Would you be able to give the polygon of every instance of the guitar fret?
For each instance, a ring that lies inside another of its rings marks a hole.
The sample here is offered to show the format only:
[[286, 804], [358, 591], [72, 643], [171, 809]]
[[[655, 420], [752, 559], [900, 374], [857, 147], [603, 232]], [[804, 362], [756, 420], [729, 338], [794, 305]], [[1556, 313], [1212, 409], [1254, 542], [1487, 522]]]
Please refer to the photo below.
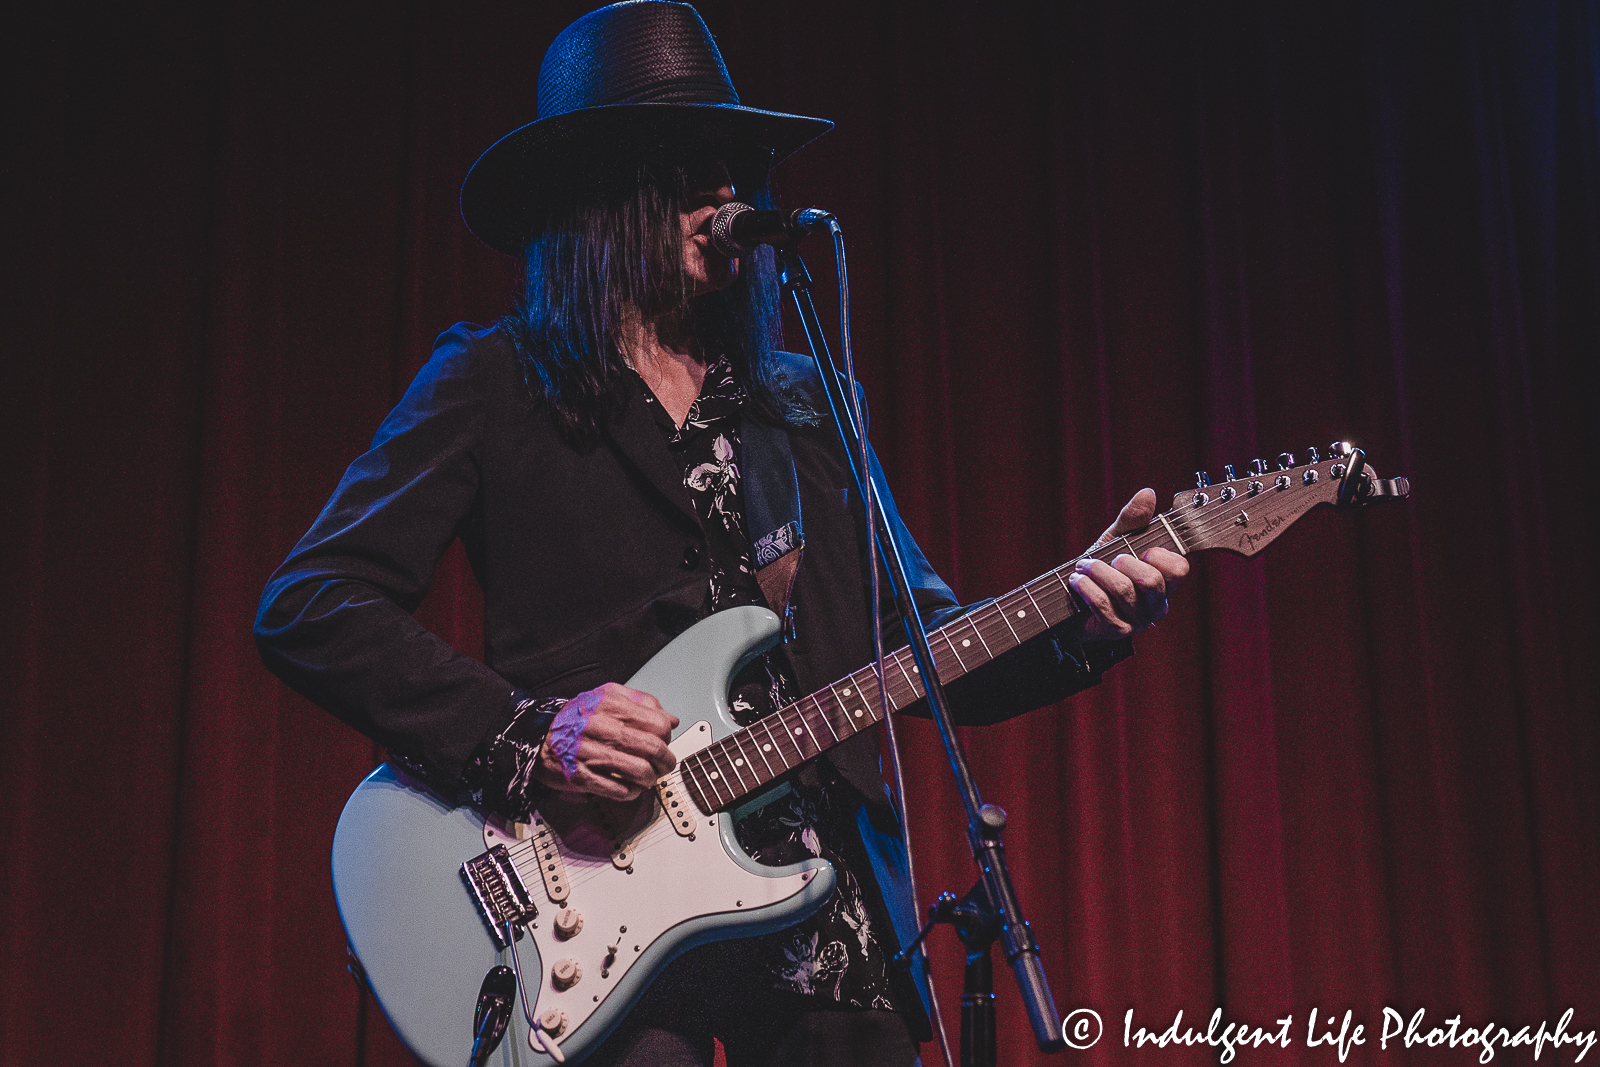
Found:
[[822, 703], [816, 694], [813, 694], [812, 701], [823, 721], [833, 736], [833, 740], [836, 744], [840, 738], [837, 730], [826, 707]]
[[[888, 677], [888, 663], [885, 662], [885, 675], [883, 689], [891, 709], [896, 710], [901, 706], [895, 699], [894, 683]], [[868, 710], [875, 721], [881, 721], [881, 703], [875, 699], [869, 703]], [[873, 679], [876, 686], [876, 675], [873, 671]]]
[[[766, 766], [769, 780], [777, 776], [773, 770], [771, 764], [766, 755], [766, 749], [770, 749], [770, 743], [763, 748], [761, 741], [753, 735], [754, 727], [764, 720], [760, 720], [749, 728], [751, 735], [750, 741]], [[768, 733], [770, 739], [770, 727]]]
[[827, 718], [827, 713], [822, 710], [822, 705], [817, 703], [814, 694], [800, 701], [800, 725], [805, 726], [806, 733], [811, 735], [811, 744], [816, 745], [816, 751], [810, 754], [814, 755], [827, 747], [816, 737], [816, 728], [811, 727], [811, 715], [806, 715], [805, 702], [811, 700], [811, 709], [823, 717]]
[[721, 790], [718, 784], [717, 773], [714, 767], [707, 766], [711, 761], [706, 754], [707, 750], [702, 750], [701, 757], [697, 764], [696, 781], [702, 792], [709, 791], [709, 796], [705, 798], [711, 803], [704, 809], [708, 812], [714, 811], [722, 806]]
[[[818, 754], [822, 751], [822, 746], [818, 743], [810, 724], [806, 719], [803, 700], [795, 704], [796, 714], [805, 732], [810, 738]], [[796, 736], [800, 736], [800, 731], [796, 730]], [[797, 751], [799, 747], [797, 742]]]
[[991, 660], [995, 658], [993, 653], [975, 621], [967, 617], [964, 620], [977, 638], [982, 646], [987, 657]]
[[[951, 637], [945, 630], [942, 629], [936, 632], [936, 635], [943, 638], [952, 655], [955, 657], [957, 666], [959, 666], [963, 674], [966, 672], [967, 668], [962, 658]], [[941, 677], [943, 674], [943, 670], [941, 666]]]
[[1000, 653], [994, 651], [1004, 652], [1017, 645], [1014, 633], [997, 612], [991, 609], [985, 609], [982, 613], [974, 612], [972, 618], [972, 628], [976, 630], [992, 658]]
[[768, 735], [774, 753], [784, 765], [786, 772], [794, 766], [783, 753], [781, 745], [772, 727], [772, 719], [778, 719], [781, 726], [782, 716], [781, 711], [762, 720]]
[[1049, 617], [1039, 606], [1037, 601], [1033, 596], [1028, 584], [1025, 583], [1021, 588], [1023, 592], [1027, 595], [1030, 602], [1033, 605], [1036, 615], [1040, 622], [1040, 628], [1041, 632], [1049, 627]]
[[[733, 744], [738, 750], [739, 754], [733, 761], [733, 768], [740, 780], [740, 784], [748, 791], [749, 787], [745, 781], [745, 777], [740, 768], [749, 763], [742, 741], [742, 729], [731, 735], [726, 741]], [[751, 767], [751, 777], [755, 777], [754, 767]], [[758, 778], [756, 784], [761, 784]]]
[[1016, 630], [1007, 616], [1008, 614], [1003, 604], [998, 599], [993, 608], [1011, 632], [1013, 638], [1018, 645], [1022, 644], [1023, 640]]
[[871, 676], [871, 670], [866, 672], [868, 680], [864, 684], [858, 674], [847, 675], [845, 681], [849, 683], [843, 691], [849, 694], [849, 699], [840, 698], [841, 707], [854, 733], [858, 733], [877, 720], [870, 717], [872, 702], [868, 694], [876, 691]]
[[[792, 705], [777, 713], [775, 717], [778, 721], [779, 732], [784, 740], [795, 750], [795, 763], [789, 763], [791, 767], [803, 762], [805, 757], [803, 752], [791, 733], [790, 716], [792, 709]], [[785, 757], [785, 763], [789, 762], [788, 757]]]
[[[842, 695], [836, 683], [828, 687], [830, 693], [833, 697], [843, 718], [844, 724], [848, 726], [852, 735], [861, 729], [854, 720], [849, 701]], [[859, 691], [854, 685], [844, 687], [844, 692], [854, 694], [859, 700]], [[853, 683], [854, 679], [847, 676], [847, 680]]]
[[718, 758], [720, 754], [720, 746], [712, 746], [706, 750], [708, 762], [712, 765], [708, 775], [716, 791], [719, 806], [722, 802], [721, 795], [725, 790], [729, 795], [727, 799], [732, 800], [734, 796], [731, 785], [727, 780], [727, 775]]
[[[867, 666], [849, 677], [855, 682], [859, 697], [867, 716], [873, 724], [882, 721], [881, 711], [882, 705], [876, 669]], [[892, 688], [886, 686], [883, 690], [890, 704], [894, 704]]]
[[911, 673], [907, 671], [905, 660], [911, 655], [908, 649], [896, 654], [895, 659], [896, 665], [905, 679], [912, 698], [906, 702], [910, 703], [922, 698], [925, 694], [918, 691], [918, 686]]

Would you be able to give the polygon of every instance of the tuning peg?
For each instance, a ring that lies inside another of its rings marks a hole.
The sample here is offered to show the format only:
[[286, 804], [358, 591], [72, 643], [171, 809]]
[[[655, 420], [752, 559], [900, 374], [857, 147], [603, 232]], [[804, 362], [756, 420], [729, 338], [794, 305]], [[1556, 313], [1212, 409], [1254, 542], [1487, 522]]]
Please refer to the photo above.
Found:
[[1224, 466], [1223, 471], [1225, 480], [1230, 482], [1236, 480], [1236, 475], [1234, 466], [1230, 464]]
[[1316, 447], [1311, 447], [1308, 449], [1309, 455], [1308, 463], [1315, 465], [1320, 462], [1320, 453]]
[[1293, 468], [1295, 464], [1293, 455], [1289, 453], [1280, 453], [1278, 457], [1278, 470], [1287, 470]]
[[1203, 470], [1196, 472], [1196, 487], [1201, 489], [1211, 486], [1211, 481], [1207, 472]]
[[1261, 459], [1257, 458], [1251, 461], [1249, 468], [1251, 475], [1255, 477], [1260, 477], [1266, 474], [1267, 467], [1265, 461]]
[[1354, 450], [1354, 445], [1347, 441], [1336, 441], [1330, 444], [1330, 458], [1335, 457], [1342, 457], [1350, 455]]

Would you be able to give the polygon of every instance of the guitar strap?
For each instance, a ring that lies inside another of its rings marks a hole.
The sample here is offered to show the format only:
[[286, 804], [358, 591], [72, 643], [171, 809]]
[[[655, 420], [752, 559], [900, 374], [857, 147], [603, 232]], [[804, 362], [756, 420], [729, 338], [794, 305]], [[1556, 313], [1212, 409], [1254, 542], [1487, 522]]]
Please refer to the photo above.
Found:
[[785, 641], [793, 636], [793, 612], [789, 601], [803, 548], [799, 487], [787, 430], [758, 419], [748, 419], [741, 430], [742, 489], [751, 544], [755, 576], [769, 607], [782, 618]]

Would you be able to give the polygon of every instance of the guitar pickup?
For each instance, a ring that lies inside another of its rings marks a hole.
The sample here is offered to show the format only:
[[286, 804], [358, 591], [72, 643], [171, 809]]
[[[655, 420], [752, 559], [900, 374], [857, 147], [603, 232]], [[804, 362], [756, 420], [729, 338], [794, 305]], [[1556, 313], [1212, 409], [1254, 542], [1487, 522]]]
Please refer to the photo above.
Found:
[[674, 773], [657, 781], [655, 789], [662, 808], [675, 832], [681, 837], [691, 837], [696, 833], [697, 823], [694, 806], [689, 798], [680, 774]]
[[502, 949], [508, 947], [505, 924], [521, 925], [537, 917], [537, 910], [531, 896], [512, 862], [506, 845], [497, 845], [481, 855], [462, 864], [461, 871], [498, 946]]

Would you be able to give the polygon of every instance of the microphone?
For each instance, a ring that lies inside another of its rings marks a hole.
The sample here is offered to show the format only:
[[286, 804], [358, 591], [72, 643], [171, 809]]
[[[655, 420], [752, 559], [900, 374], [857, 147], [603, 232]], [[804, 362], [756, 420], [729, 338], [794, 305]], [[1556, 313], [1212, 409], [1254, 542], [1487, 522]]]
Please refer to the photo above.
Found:
[[759, 210], [735, 200], [719, 207], [712, 218], [710, 240], [716, 250], [731, 259], [751, 252], [761, 244], [781, 245], [796, 243], [813, 230], [825, 228], [836, 220], [832, 214], [819, 208], [807, 208], [786, 212], [774, 210]]

